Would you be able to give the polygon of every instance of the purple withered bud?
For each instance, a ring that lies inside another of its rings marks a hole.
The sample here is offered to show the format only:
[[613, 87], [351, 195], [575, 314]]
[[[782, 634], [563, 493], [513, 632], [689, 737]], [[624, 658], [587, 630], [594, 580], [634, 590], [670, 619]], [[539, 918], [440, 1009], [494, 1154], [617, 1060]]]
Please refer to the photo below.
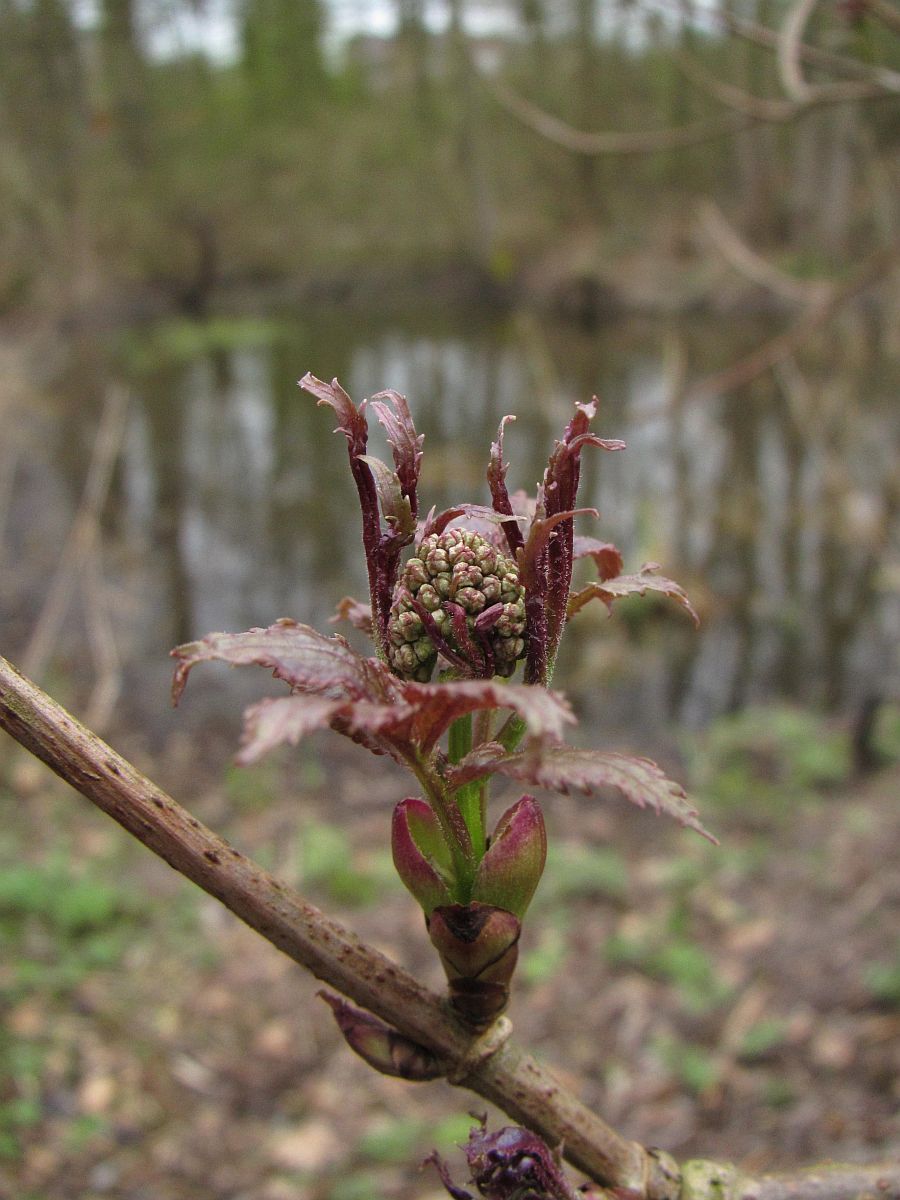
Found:
[[503, 814], [491, 838], [489, 848], [479, 864], [472, 891], [473, 899], [505, 909], [522, 918], [532, 898], [542, 874], [546, 860], [547, 844], [545, 825], [540, 807], [533, 796], [525, 795]]
[[519, 920], [513, 913], [492, 905], [474, 901], [466, 905], [457, 904], [435, 907], [428, 921], [429, 936], [440, 956], [448, 981], [451, 1006], [462, 1020], [474, 1029], [486, 1029], [504, 1010], [508, 1003], [510, 982], [516, 965], [521, 927]]
[[401, 1034], [372, 1015], [356, 1007], [339, 997], [324, 990], [317, 994], [331, 1006], [337, 1024], [348, 1045], [366, 1062], [380, 1073], [410, 1081], [424, 1081], [436, 1079], [445, 1073], [434, 1054], [429, 1050]]
[[[486, 1200], [554, 1200], [579, 1200], [579, 1194], [565, 1176], [551, 1148], [535, 1133], [518, 1126], [507, 1126], [493, 1133], [487, 1133], [484, 1118], [479, 1125], [472, 1128], [465, 1150], [471, 1179]], [[447, 1186], [447, 1179], [441, 1173], [442, 1182]]]
[[433, 810], [424, 800], [417, 798], [406, 798], [394, 808], [391, 839], [394, 864], [402, 881], [423, 909], [427, 918], [437, 906], [453, 904], [452, 888], [454, 876], [451, 855], [437, 817]]

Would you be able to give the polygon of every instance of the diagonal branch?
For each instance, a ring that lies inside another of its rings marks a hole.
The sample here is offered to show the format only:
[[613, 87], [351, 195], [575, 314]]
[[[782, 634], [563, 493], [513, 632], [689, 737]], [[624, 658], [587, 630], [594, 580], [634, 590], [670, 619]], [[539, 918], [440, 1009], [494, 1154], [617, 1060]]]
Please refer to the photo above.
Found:
[[[198, 821], [6, 661], [0, 657], [0, 726], [66, 781], [167, 863], [218, 900], [293, 960], [436, 1055], [446, 1064], [447, 1074], [458, 1081], [473, 1058], [473, 1035], [451, 1016], [442, 999], [340, 924], [330, 919]], [[495, 1053], [464, 1076], [464, 1086], [494, 1103], [555, 1145], [563, 1142], [566, 1159], [600, 1182], [646, 1193], [647, 1181], [656, 1178], [655, 1161], [643, 1148], [619, 1135], [563, 1088], [549, 1072], [509, 1040]], [[660, 1200], [672, 1191], [657, 1186], [650, 1190]]]
[[648, 1151], [621, 1136], [585, 1107], [544, 1068], [510, 1040], [488, 1050], [455, 1020], [441, 999], [386, 957], [325, 915], [203, 825], [0, 656], [0, 726], [73, 787], [174, 868], [219, 901], [289, 957], [439, 1057], [448, 1078], [486, 1098], [561, 1150], [569, 1162], [630, 1200], [853, 1200], [862, 1196], [900, 1200], [900, 1163], [817, 1167], [781, 1175], [749, 1177], [730, 1164], [695, 1160], [681, 1169], [664, 1151]]
[[768, 340], [736, 362], [698, 381], [688, 391], [692, 398], [704, 398], [730, 391], [748, 384], [768, 370], [783, 362], [797, 350], [815, 330], [825, 324], [849, 301], [890, 274], [900, 262], [900, 240], [896, 240], [867, 257], [843, 283], [824, 289], [820, 298], [809, 304], [791, 327], [784, 332]]

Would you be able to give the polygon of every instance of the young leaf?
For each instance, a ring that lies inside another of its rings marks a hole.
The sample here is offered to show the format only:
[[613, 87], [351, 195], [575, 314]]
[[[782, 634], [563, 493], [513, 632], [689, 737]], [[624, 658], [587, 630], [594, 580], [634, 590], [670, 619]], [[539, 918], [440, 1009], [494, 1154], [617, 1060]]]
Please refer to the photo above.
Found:
[[[494, 509], [497, 513], [514, 517], [515, 514], [505, 481], [507, 466], [503, 460], [503, 437], [505, 424], [516, 419], [514, 415], [506, 415], [501, 420], [499, 427], [497, 441], [491, 445], [491, 450], [487, 478]], [[524, 544], [523, 537], [516, 520], [503, 521], [502, 527], [511, 551], [514, 557]]]
[[173, 701], [177, 704], [193, 667], [202, 662], [219, 661], [238, 666], [257, 665], [272, 669], [275, 676], [295, 688], [318, 695], [365, 696], [380, 673], [390, 678], [385, 668], [372, 659], [363, 659], [341, 636], [327, 637], [309, 627], [285, 617], [266, 629], [256, 628], [244, 633], [213, 633], [200, 640], [177, 647], [170, 654], [179, 661], [173, 683]]
[[295, 745], [304, 737], [317, 730], [330, 727], [331, 722], [345, 706], [345, 702], [317, 696], [296, 694], [288, 697], [263, 699], [245, 710], [242, 747], [236, 759], [239, 765], [246, 766], [256, 762], [264, 755], [284, 743]]
[[358, 460], [367, 464], [372, 472], [383, 515], [392, 531], [403, 538], [403, 545], [413, 540], [416, 530], [416, 523], [409, 499], [404, 493], [398, 474], [390, 469], [381, 459], [371, 455], [358, 455]]
[[493, 681], [458, 681], [449, 683], [427, 684], [404, 682], [399, 684], [400, 693], [414, 713], [409, 725], [409, 738], [426, 752], [431, 749], [453, 720], [472, 712], [484, 709], [511, 708], [525, 723], [527, 733], [534, 739], [552, 741], [561, 738], [565, 725], [576, 722], [569, 705], [560, 693], [525, 685], [508, 685]]
[[338, 603], [335, 613], [330, 619], [330, 623], [336, 624], [342, 621], [346, 621], [371, 637], [373, 633], [373, 627], [371, 607], [346, 595]]
[[636, 806], [653, 808], [659, 814], [669, 816], [716, 844], [716, 839], [699, 823], [697, 811], [687, 799], [683, 788], [670, 778], [651, 760], [610, 752], [579, 749], [564, 745], [552, 745], [506, 754], [498, 743], [489, 743], [478, 748], [465, 758], [449, 776], [450, 787], [459, 787], [462, 783], [496, 773], [552, 791], [567, 793], [574, 791], [590, 794], [611, 786]]
[[619, 576], [590, 584], [574, 593], [569, 598], [568, 615], [572, 616], [591, 600], [596, 598], [602, 601], [610, 611], [614, 601], [619, 598], [635, 594], [643, 596], [648, 592], [657, 592], [672, 598], [687, 611], [695, 625], [699, 625], [699, 618], [683, 589], [672, 580], [653, 574], [660, 569], [656, 563], [646, 563], [636, 575]]
[[368, 431], [364, 403], [357, 408], [350, 397], [341, 386], [336, 378], [329, 384], [308, 373], [298, 382], [301, 388], [316, 397], [319, 405], [329, 405], [335, 412], [339, 420], [338, 431], [344, 434], [348, 442], [351, 459], [364, 453], [367, 445]]
[[482, 505], [465, 503], [454, 506], [439, 513], [433, 507], [429, 512], [420, 538], [426, 538], [432, 535], [440, 535], [455, 520], [464, 516], [477, 522], [482, 521], [495, 526], [502, 526], [511, 520], [521, 523], [528, 519], [523, 516], [505, 517], [494, 510]]
[[370, 399], [370, 406], [386, 431], [388, 443], [391, 447], [395, 466], [404, 497], [409, 501], [413, 517], [417, 516], [417, 485], [422, 457], [423, 436], [416, 433], [406, 397], [391, 389], [378, 393]]
[[601, 581], [606, 581], [620, 575], [624, 565], [622, 555], [616, 546], [611, 543], [605, 543], [590, 537], [575, 536], [573, 540], [573, 553], [576, 560], [588, 557], [593, 558]]

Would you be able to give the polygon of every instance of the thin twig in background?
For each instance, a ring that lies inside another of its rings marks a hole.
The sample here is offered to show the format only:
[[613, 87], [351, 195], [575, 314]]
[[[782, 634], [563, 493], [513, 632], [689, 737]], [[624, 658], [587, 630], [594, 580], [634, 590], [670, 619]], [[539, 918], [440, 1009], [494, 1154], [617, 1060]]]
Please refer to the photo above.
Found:
[[793, 303], [807, 304], [821, 304], [830, 297], [834, 285], [826, 280], [808, 281], [801, 280], [781, 270], [760, 255], [743, 240], [726, 219], [720, 208], [712, 200], [706, 200], [700, 206], [698, 215], [702, 231], [724, 260], [735, 270], [749, 280], [764, 287], [776, 295]]
[[776, 49], [776, 58], [781, 82], [786, 94], [799, 104], [809, 101], [815, 90], [807, 81], [800, 66], [799, 48], [804, 31], [818, 0], [797, 0], [788, 10], [779, 31]]
[[709, 397], [745, 386], [776, 365], [791, 356], [813, 332], [833, 317], [843, 306], [860, 293], [886, 278], [900, 262], [900, 240], [873, 253], [843, 284], [833, 286], [823, 298], [812, 304], [788, 330], [768, 340], [747, 355], [723, 369], [698, 381], [688, 390], [691, 398]]
[[96, 542], [100, 517], [108, 495], [114, 467], [124, 436], [129, 395], [123, 388], [113, 386], [107, 390], [81, 499], [44, 604], [22, 659], [27, 674], [38, 677], [44, 674], [64, 620], [80, 573]]

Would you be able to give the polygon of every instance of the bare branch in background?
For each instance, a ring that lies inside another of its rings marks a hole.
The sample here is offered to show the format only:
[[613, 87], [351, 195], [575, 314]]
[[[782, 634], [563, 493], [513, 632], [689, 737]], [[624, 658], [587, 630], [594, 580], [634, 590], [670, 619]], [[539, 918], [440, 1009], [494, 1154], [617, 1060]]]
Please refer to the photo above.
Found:
[[46, 669], [77, 582], [87, 560], [91, 558], [98, 538], [99, 520], [109, 492], [114, 467], [124, 435], [129, 396], [122, 388], [112, 387], [107, 391], [95, 439], [82, 497], [41, 612], [23, 656], [26, 672], [39, 677]]
[[793, 303], [810, 304], [822, 303], [829, 297], [834, 286], [828, 281], [803, 281], [779, 269], [752, 249], [731, 226], [717, 205], [709, 199], [701, 204], [698, 216], [703, 232], [724, 260], [736, 271], [751, 281], [764, 287], [776, 295]]
[[[873, 64], [817, 46], [800, 41], [796, 48], [798, 57], [801, 61], [869, 82], [890, 93], [900, 92], [900, 73], [887, 67]], [[721, 7], [720, 8], [710, 15], [724, 29], [756, 45], [778, 51], [780, 32]], [[666, 0], [657, 0], [657, 6], [681, 14], [682, 10]], [[881, 2], [884, 7], [892, 8], [885, 0], [870, 0], [868, 7], [872, 12]]]
[[894, 33], [900, 34], [900, 10], [888, 0], [867, 0], [865, 7], [867, 12], [869, 12], [879, 20]]
[[802, 40], [802, 36], [816, 4], [817, 0], [797, 0], [788, 10], [779, 32], [776, 50], [776, 55], [781, 83], [787, 95], [800, 104], [808, 102], [815, 91], [805, 78], [800, 65], [799, 46]]
[[757, 97], [711, 76], [692, 60], [682, 55], [679, 60], [680, 67], [691, 80], [731, 111], [665, 129], [634, 131], [588, 131], [580, 130], [529, 101], [507, 85], [495, 80], [481, 79], [489, 93], [509, 113], [544, 138], [575, 153], [588, 156], [637, 156], [685, 148], [736, 134], [760, 124], [787, 124], [816, 109], [856, 101], [873, 101], [891, 98], [900, 92], [900, 76], [893, 72], [879, 72], [867, 81], [845, 81], [814, 87], [807, 85], [804, 94], [787, 100]]
[[900, 261], [900, 239], [868, 257], [844, 283], [830, 286], [787, 331], [768, 340], [749, 354], [723, 369], [701, 380], [688, 390], [691, 397], [705, 397], [723, 393], [747, 385], [768, 370], [790, 357], [814, 331], [823, 325], [844, 305], [860, 293], [884, 279], [895, 269]]
[[578, 154], [623, 156], [647, 154], [687, 147], [739, 132], [756, 123], [757, 118], [748, 115], [729, 113], [671, 128], [630, 132], [618, 131], [587, 132], [579, 130], [535, 105], [504, 84], [482, 79], [490, 93], [505, 110], [546, 139]]

